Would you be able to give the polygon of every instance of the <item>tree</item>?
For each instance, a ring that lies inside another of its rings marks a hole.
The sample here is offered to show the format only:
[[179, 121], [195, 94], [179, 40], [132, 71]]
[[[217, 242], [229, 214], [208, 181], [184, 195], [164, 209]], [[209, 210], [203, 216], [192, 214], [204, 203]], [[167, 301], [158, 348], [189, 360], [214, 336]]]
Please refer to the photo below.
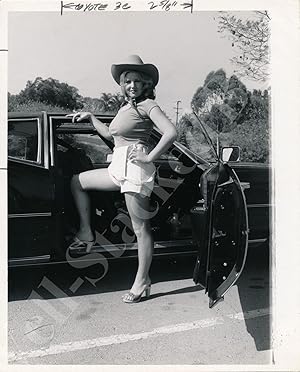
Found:
[[58, 106], [67, 109], [71, 110], [75, 109], [79, 109], [83, 107], [82, 101], [82, 97], [78, 94], [78, 89], [65, 83], [62, 83], [57, 80], [52, 78], [44, 79], [38, 77], [33, 81], [28, 81], [24, 90], [21, 91], [18, 96], [19, 102], [20, 104], [25, 103], [28, 101], [41, 102], [51, 105]]
[[245, 77], [257, 81], [266, 81], [269, 74], [268, 70], [269, 64], [269, 39], [270, 35], [269, 24], [270, 18], [267, 12], [256, 11], [252, 13], [255, 18], [243, 20], [228, 12], [220, 12], [218, 19], [219, 25], [217, 30], [232, 41], [232, 46], [238, 54], [232, 58], [231, 61], [236, 67], [235, 73], [240, 77]]
[[102, 108], [104, 112], [107, 112], [116, 113], [121, 106], [124, 101], [124, 97], [119, 93], [114, 94], [108, 93], [101, 93], [101, 95], [99, 99], [102, 105]]
[[63, 108], [59, 106], [48, 104], [43, 102], [35, 101], [31, 100], [31, 99], [24, 101], [24, 99], [20, 99], [19, 95], [13, 95], [9, 93], [8, 94], [8, 111], [10, 112], [14, 111], [15, 112], [28, 112], [32, 113], [36, 112], [45, 111], [60, 113], [59, 112], [63, 113], [67, 113], [72, 112], [72, 110]]
[[114, 94], [108, 93], [101, 93], [101, 94], [100, 98], [98, 98], [84, 97], [82, 101], [83, 103], [83, 110], [95, 112], [108, 113], [116, 114], [119, 109], [124, 101], [124, 97], [119, 93]]
[[33, 81], [28, 81], [25, 88], [18, 94], [14, 95], [8, 93], [8, 111], [27, 111], [35, 112], [43, 110], [47, 111], [64, 112], [69, 112], [80, 109], [97, 113], [109, 113], [116, 114], [124, 101], [124, 97], [119, 93], [114, 94], [108, 93], [101, 93], [100, 98], [84, 97], [78, 94], [78, 89], [65, 83], [62, 83], [57, 80], [52, 78], [44, 79], [38, 77]]
[[[191, 104], [192, 108], [200, 118], [213, 142], [222, 146], [239, 145], [242, 149], [242, 160], [265, 162], [268, 160], [269, 148], [269, 98], [268, 91], [255, 90], [252, 92], [248, 91], [245, 85], [240, 81], [235, 74], [228, 78], [222, 69], [210, 72], [204, 81], [204, 85], [198, 88], [192, 99]], [[185, 130], [185, 138], [182, 130], [181, 136], [189, 148], [202, 155], [207, 153], [204, 140], [200, 129], [200, 125], [192, 115], [187, 115], [183, 122]], [[191, 125], [186, 124], [189, 121]]]
[[234, 74], [228, 79], [223, 69], [218, 69], [220, 70], [210, 72], [206, 78], [203, 86], [198, 88], [192, 99], [191, 104], [193, 109], [202, 119], [211, 128], [220, 132], [232, 130], [232, 129], [240, 118], [248, 102], [248, 94], [245, 86]]
[[95, 112], [107, 113], [111, 113], [116, 114], [119, 109], [124, 101], [124, 97], [119, 93], [114, 94], [108, 93], [101, 93], [101, 94], [100, 98], [97, 98], [85, 97], [82, 99], [83, 105], [83, 110]]
[[[108, 94], [108, 102], [107, 100], [108, 107], [111, 112], [116, 113], [124, 102], [124, 98], [122, 94], [118, 92], [119, 93], [112, 94]], [[104, 100], [104, 98], [105, 94], [103, 92], [100, 98], [100, 99]]]
[[268, 121], [262, 119], [258, 120], [250, 119], [245, 122], [241, 125], [239, 125], [225, 138], [221, 138], [222, 144], [225, 145], [239, 145], [241, 148], [241, 161], [262, 162], [269, 162], [269, 130]]
[[193, 109], [200, 115], [204, 115], [210, 113], [211, 109], [214, 104], [222, 104], [224, 101], [224, 96], [227, 89], [227, 83], [226, 74], [223, 69], [220, 69], [216, 71], [211, 71], [206, 78], [203, 87], [199, 87], [194, 95], [192, 99], [191, 105]]
[[187, 142], [187, 132], [191, 130], [193, 127], [190, 117], [191, 116], [187, 114], [183, 114], [185, 115], [182, 115], [178, 122], [176, 126], [177, 136], [177, 141], [181, 143], [186, 146], [188, 145]]
[[103, 106], [103, 102], [98, 98], [86, 97], [84, 97], [82, 101], [83, 105], [82, 111], [87, 111], [95, 113], [102, 113], [106, 112], [106, 111]]

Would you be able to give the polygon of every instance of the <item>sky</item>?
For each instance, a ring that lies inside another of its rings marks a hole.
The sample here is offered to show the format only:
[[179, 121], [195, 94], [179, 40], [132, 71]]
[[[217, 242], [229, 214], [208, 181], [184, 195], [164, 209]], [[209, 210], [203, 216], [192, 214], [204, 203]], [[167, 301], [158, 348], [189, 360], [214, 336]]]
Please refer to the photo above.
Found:
[[[156, 90], [156, 100], [171, 119], [175, 120], [176, 102], [179, 101], [180, 115], [190, 109], [190, 102], [197, 88], [203, 84], [205, 78], [210, 71], [223, 68], [229, 77], [235, 69], [230, 60], [235, 53], [230, 41], [218, 32], [217, 12], [204, 12], [172, 12], [88, 13], [66, 13], [62, 16], [53, 12], [22, 12], [9, 14], [8, 31], [8, 45], [9, 49], [8, 60], [8, 91], [13, 94], [19, 93], [25, 86], [28, 80], [33, 80], [39, 76], [45, 79], [51, 77], [76, 87], [82, 96], [99, 97], [102, 92], [115, 93], [119, 91], [119, 87], [112, 78], [110, 71], [112, 63], [122, 63], [129, 54], [139, 54], [145, 63], [153, 63], [159, 68], [160, 80]], [[260, 88], [265, 90], [266, 86], [251, 81], [243, 80], [248, 89]], [[250, 13], [240, 12], [242, 17], [249, 17]]]

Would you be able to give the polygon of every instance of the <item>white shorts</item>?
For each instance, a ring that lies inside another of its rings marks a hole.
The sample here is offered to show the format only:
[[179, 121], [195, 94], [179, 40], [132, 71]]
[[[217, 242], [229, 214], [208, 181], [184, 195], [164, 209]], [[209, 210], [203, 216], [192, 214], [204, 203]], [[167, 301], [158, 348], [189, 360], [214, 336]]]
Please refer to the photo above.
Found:
[[140, 144], [132, 145], [119, 147], [115, 148], [113, 152], [112, 161], [108, 168], [108, 172], [113, 182], [120, 187], [121, 193], [128, 192], [133, 192], [145, 195], [149, 197], [154, 187], [154, 183], [155, 173], [156, 169], [153, 163], [146, 163], [136, 162], [134, 163], [128, 160], [128, 155], [133, 146], [136, 146], [142, 149], [143, 152], [147, 152], [147, 146]]

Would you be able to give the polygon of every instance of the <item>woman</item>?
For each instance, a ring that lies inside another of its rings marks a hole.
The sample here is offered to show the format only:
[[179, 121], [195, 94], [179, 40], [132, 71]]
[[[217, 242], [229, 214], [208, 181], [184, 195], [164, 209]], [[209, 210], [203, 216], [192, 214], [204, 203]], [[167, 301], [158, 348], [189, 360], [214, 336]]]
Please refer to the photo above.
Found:
[[[134, 282], [130, 291], [123, 297], [123, 301], [127, 303], [139, 302], [144, 292], [149, 297], [151, 282], [149, 276], [149, 271], [152, 259], [153, 249], [153, 241], [149, 217], [145, 212], [149, 211], [149, 197], [153, 189], [155, 169], [153, 162], [159, 158], [170, 146], [176, 138], [176, 129], [168, 119], [154, 100], [155, 96], [154, 90], [159, 80], [159, 72], [154, 64], [144, 64], [140, 57], [132, 54], [125, 63], [112, 65], [111, 71], [114, 79], [120, 86], [125, 99], [125, 104], [121, 107], [116, 116], [108, 127], [88, 112], [80, 112], [72, 115], [74, 120], [80, 121], [88, 118], [100, 135], [108, 139], [113, 139], [115, 144], [112, 162], [107, 169], [97, 169], [84, 172], [72, 178], [71, 188], [80, 218], [80, 227], [70, 248], [86, 247], [88, 253], [94, 244], [94, 236], [91, 229], [90, 202], [87, 190], [120, 190], [125, 196], [126, 205], [131, 219], [134, 232], [137, 238], [138, 250], [138, 268]], [[154, 123], [162, 134], [161, 138], [154, 148], [149, 149], [149, 139]]]

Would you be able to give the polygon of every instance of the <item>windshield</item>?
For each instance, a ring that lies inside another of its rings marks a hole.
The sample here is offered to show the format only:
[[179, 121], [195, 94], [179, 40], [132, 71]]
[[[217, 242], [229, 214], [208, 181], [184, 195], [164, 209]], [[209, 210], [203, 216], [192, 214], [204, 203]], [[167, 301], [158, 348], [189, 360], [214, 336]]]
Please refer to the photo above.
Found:
[[[218, 158], [216, 150], [215, 150], [217, 142], [217, 137], [216, 133], [210, 128], [206, 125], [201, 122], [197, 115], [193, 114], [190, 114], [185, 116], [184, 122], [181, 121], [182, 127], [177, 127], [178, 135], [178, 139], [182, 144], [193, 153], [197, 155], [205, 161], [209, 163], [216, 162]], [[184, 142], [179, 140], [184, 137]], [[181, 136], [181, 132], [184, 132], [184, 136], [183, 136]]]

